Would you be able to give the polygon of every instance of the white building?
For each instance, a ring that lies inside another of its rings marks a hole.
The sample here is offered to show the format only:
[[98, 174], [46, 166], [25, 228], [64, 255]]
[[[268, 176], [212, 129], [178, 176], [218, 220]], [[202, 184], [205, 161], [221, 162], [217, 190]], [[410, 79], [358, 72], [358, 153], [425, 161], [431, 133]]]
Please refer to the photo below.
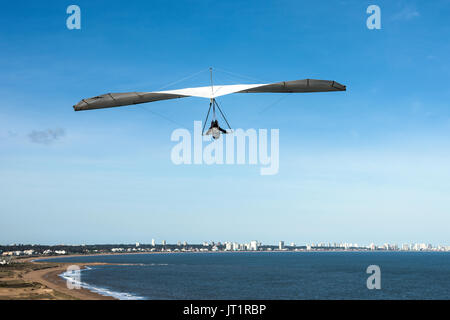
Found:
[[255, 251], [259, 250], [258, 249], [258, 242], [256, 240], [252, 240], [250, 243], [250, 250]]
[[279, 250], [283, 250], [284, 248], [284, 241], [279, 241]]
[[151, 241], [152, 246], [155, 246], [156, 244], [155, 239], [152, 239], [152, 243]]

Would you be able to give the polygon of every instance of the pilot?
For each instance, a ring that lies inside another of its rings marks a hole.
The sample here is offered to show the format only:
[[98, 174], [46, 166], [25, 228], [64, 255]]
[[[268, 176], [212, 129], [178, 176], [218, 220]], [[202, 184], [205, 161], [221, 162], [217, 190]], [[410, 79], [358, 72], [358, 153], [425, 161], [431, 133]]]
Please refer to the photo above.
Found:
[[218, 120], [213, 120], [211, 121], [211, 125], [210, 127], [206, 133], [206, 135], [212, 135], [213, 137], [213, 139], [217, 139], [220, 137], [220, 133], [227, 134], [227, 131], [221, 128], [218, 123]]
[[218, 120], [215, 120], [211, 121], [211, 124], [210, 129], [215, 128], [219, 129], [222, 133], [226, 134], [227, 132], [227, 131], [223, 129], [220, 126], [219, 128]]

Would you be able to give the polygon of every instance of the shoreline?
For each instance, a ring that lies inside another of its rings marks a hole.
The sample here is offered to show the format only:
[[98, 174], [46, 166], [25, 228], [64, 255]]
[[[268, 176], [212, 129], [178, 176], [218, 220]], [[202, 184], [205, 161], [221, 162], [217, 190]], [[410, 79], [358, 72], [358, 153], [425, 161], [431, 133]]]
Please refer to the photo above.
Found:
[[[23, 274], [23, 279], [27, 281], [39, 283], [46, 287], [66, 296], [70, 297], [70, 299], [85, 300], [119, 300], [111, 296], [102, 295], [82, 287], [79, 289], [70, 289], [67, 287], [66, 280], [59, 276], [63, 273], [66, 272], [69, 265], [77, 265], [82, 270], [89, 266], [104, 265], [108, 265], [105, 263], [59, 263], [57, 266], [46, 269], [36, 270]], [[38, 262], [30, 262], [34, 264], [41, 264]], [[63, 300], [69, 300], [68, 298]]]

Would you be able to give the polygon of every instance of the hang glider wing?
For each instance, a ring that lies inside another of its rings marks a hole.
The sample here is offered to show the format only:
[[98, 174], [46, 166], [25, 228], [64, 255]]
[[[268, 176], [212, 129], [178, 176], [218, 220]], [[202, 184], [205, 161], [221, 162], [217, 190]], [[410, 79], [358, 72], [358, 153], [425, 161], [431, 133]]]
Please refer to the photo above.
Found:
[[81, 100], [77, 105], [73, 106], [75, 111], [87, 110], [105, 108], [123, 106], [186, 97], [199, 97], [213, 99], [217, 97], [235, 93], [290, 93], [313, 92], [346, 91], [346, 87], [334, 81], [307, 79], [302, 80], [288, 81], [269, 84], [248, 84], [224, 85], [190, 88], [174, 90], [154, 92], [109, 93], [91, 98]]
[[305, 79], [303, 80], [297, 80], [291, 81], [281, 82], [270, 84], [261, 85], [257, 87], [242, 90], [237, 92], [248, 93], [262, 93], [266, 92], [277, 93], [296, 93], [317, 92], [346, 91], [346, 86], [341, 84], [334, 81], [309, 79]]
[[188, 96], [183, 95], [166, 93], [150, 92], [131, 92], [127, 93], [110, 93], [82, 100], [77, 104], [73, 106], [74, 110], [77, 111], [116, 107], [137, 104], [156, 101], [186, 97]]

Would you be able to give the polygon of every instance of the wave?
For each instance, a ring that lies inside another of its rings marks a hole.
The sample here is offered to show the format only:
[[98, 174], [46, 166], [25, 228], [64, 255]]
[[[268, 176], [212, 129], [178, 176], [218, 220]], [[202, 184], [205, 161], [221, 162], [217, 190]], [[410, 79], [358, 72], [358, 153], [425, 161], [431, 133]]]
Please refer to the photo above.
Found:
[[[59, 275], [59, 276], [64, 279], [71, 282], [74, 286], [78, 286], [82, 288], [86, 289], [92, 292], [105, 296], [110, 296], [120, 300], [142, 300], [146, 298], [129, 293], [123, 292], [119, 292], [108, 289], [95, 286], [81, 281], [79, 276], [73, 274], [73, 272], [67, 271]], [[93, 269], [91, 267], [86, 266], [85, 268], [79, 271], [79, 272], [91, 270]]]

